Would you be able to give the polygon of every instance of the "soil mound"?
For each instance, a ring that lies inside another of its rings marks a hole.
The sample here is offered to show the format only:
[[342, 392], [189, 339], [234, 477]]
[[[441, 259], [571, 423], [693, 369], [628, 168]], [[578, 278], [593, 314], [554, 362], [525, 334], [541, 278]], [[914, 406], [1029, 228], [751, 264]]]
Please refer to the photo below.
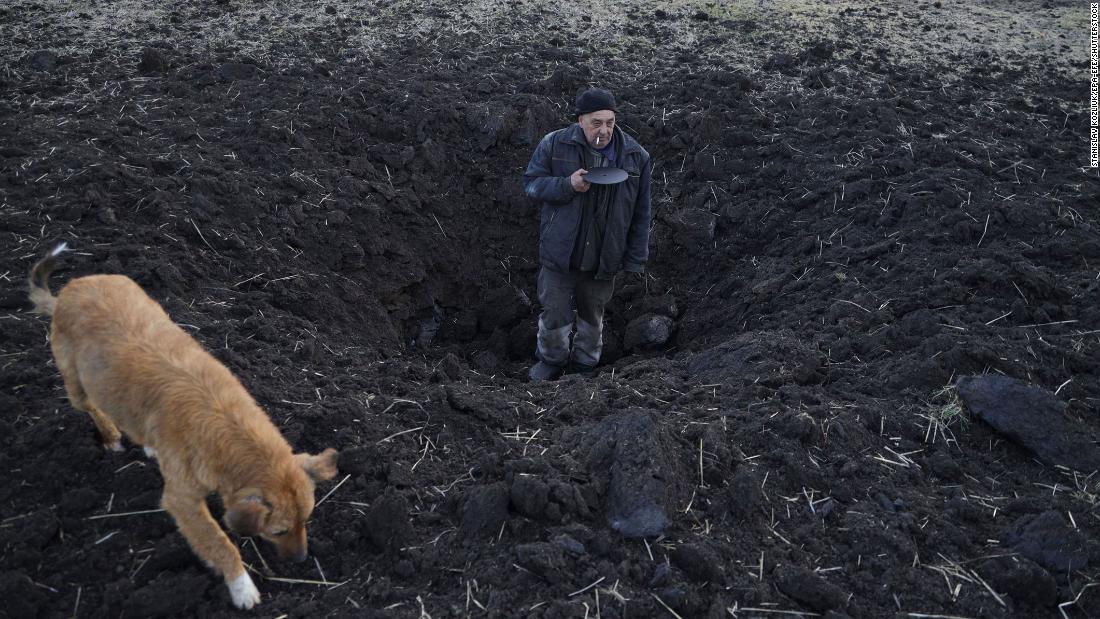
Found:
[[[331, 1], [316, 9], [282, 3], [106, 3], [70, 10], [31, 0], [0, 8], [0, 271], [0, 594], [11, 617], [234, 616], [224, 586], [196, 559], [159, 505], [162, 479], [139, 449], [104, 454], [88, 419], [71, 411], [48, 351], [46, 321], [28, 313], [23, 273], [56, 241], [72, 246], [53, 284], [92, 272], [130, 275], [242, 381], [297, 450], [341, 449], [338, 478], [318, 488], [307, 563], [277, 564], [263, 543], [238, 539], [271, 616], [715, 617], [813, 613], [829, 616], [1087, 617], [1100, 614], [1096, 461], [1091, 448], [1100, 393], [1098, 177], [1087, 161], [1086, 9], [1075, 3], [923, 3], [901, 6], [857, 0], [775, 7], [748, 3], [598, 3], [593, 10], [525, 1], [461, 4]], [[597, 375], [534, 385], [524, 381], [537, 327], [537, 215], [520, 182], [536, 140], [567, 123], [579, 88], [607, 87], [622, 104], [620, 124], [654, 156], [651, 260], [644, 276], [621, 276], [607, 318], [605, 357]], [[1013, 413], [1002, 427], [989, 412]]]

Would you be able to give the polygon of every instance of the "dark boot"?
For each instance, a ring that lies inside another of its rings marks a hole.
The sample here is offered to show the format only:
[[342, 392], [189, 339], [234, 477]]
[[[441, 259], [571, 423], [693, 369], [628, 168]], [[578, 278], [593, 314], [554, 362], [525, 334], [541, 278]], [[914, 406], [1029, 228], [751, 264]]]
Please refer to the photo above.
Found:
[[586, 378], [593, 378], [597, 372], [597, 367], [593, 365], [589, 365], [581, 363], [572, 360], [564, 369], [564, 374], [576, 374]]
[[531, 367], [528, 374], [530, 382], [540, 382], [556, 380], [563, 373], [564, 367], [550, 364], [543, 361], [539, 361]]

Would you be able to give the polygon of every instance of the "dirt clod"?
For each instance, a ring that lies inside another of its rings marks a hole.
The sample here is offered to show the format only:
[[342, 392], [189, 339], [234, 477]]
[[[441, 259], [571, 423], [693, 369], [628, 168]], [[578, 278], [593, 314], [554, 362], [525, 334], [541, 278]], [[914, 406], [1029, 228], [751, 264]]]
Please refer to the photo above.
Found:
[[462, 505], [460, 531], [464, 537], [473, 538], [482, 538], [497, 535], [508, 517], [509, 495], [507, 487], [502, 483], [473, 489]]
[[648, 314], [638, 318], [627, 325], [624, 337], [623, 346], [626, 351], [652, 350], [662, 346], [671, 338], [673, 327], [673, 321], [670, 317], [654, 314]]
[[1068, 466], [1078, 471], [1089, 472], [1100, 470], [1100, 448], [1090, 432], [1083, 432], [1065, 416], [1066, 405], [1050, 392], [1008, 377], [991, 375], [960, 378], [958, 383], [959, 395], [971, 411], [999, 431], [1034, 453], [1046, 462]]
[[1003, 536], [1005, 544], [1039, 565], [1053, 572], [1065, 572], [1084, 568], [1090, 561], [1090, 545], [1087, 539], [1077, 530], [1071, 527], [1064, 517], [1056, 511], [1046, 511], [1036, 516], [1024, 516], [1013, 523]]
[[[751, 608], [842, 617], [938, 616], [1055, 618], [1100, 616], [1100, 575], [1095, 403], [1100, 401], [1099, 177], [1088, 166], [1088, 10], [1081, 2], [923, 2], [911, 7], [859, 0], [812, 3], [601, 1], [588, 5], [490, 0], [478, 3], [328, 0], [311, 8], [273, 2], [69, 3], [11, 0], [0, 12], [0, 437], [0, 615], [235, 617], [224, 583], [199, 562], [159, 504], [164, 479], [137, 446], [106, 454], [88, 418], [70, 407], [48, 347], [48, 321], [29, 313], [21, 279], [34, 260], [63, 239], [71, 245], [51, 285], [96, 272], [129, 275], [238, 377], [297, 452], [338, 448], [340, 476], [317, 485], [307, 562], [280, 564], [265, 541], [233, 538], [256, 577], [263, 616], [466, 617], [704, 617], [753, 616]], [[540, 208], [526, 196], [522, 178], [536, 141], [573, 121], [573, 99], [589, 84], [608, 88], [620, 103], [617, 124], [652, 155], [652, 223], [645, 275], [622, 274], [606, 314], [604, 355], [596, 375], [528, 383], [537, 330]], [[985, 390], [1016, 429], [997, 426], [960, 400], [975, 376], [1020, 380], [1028, 389]]]
[[822, 577], [806, 569], [797, 567], [781, 567], [776, 570], [776, 580], [778, 588], [786, 595], [800, 604], [816, 612], [822, 612], [843, 607], [847, 597], [842, 590]]

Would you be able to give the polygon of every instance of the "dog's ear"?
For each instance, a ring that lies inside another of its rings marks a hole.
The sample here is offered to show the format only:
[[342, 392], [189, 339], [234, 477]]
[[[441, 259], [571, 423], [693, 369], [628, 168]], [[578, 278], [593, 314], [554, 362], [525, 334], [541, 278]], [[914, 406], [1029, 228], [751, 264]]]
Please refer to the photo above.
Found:
[[318, 455], [314, 455], [303, 453], [295, 454], [295, 458], [303, 470], [315, 481], [329, 480], [336, 476], [337, 472], [337, 466], [338, 452], [332, 448], [328, 448]]
[[269, 510], [258, 490], [247, 489], [237, 494], [239, 498], [227, 507], [224, 519], [229, 529], [240, 535], [250, 537], [259, 534], [263, 518]]

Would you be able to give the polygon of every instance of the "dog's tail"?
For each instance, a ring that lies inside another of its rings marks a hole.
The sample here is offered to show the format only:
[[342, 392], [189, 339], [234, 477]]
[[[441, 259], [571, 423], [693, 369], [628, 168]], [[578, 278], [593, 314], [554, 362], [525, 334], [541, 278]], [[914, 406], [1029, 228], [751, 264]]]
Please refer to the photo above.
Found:
[[52, 294], [48, 286], [48, 278], [56, 266], [56, 259], [60, 254], [68, 249], [67, 243], [61, 243], [33, 266], [28, 277], [29, 297], [34, 305], [33, 312], [52, 316], [57, 300]]

